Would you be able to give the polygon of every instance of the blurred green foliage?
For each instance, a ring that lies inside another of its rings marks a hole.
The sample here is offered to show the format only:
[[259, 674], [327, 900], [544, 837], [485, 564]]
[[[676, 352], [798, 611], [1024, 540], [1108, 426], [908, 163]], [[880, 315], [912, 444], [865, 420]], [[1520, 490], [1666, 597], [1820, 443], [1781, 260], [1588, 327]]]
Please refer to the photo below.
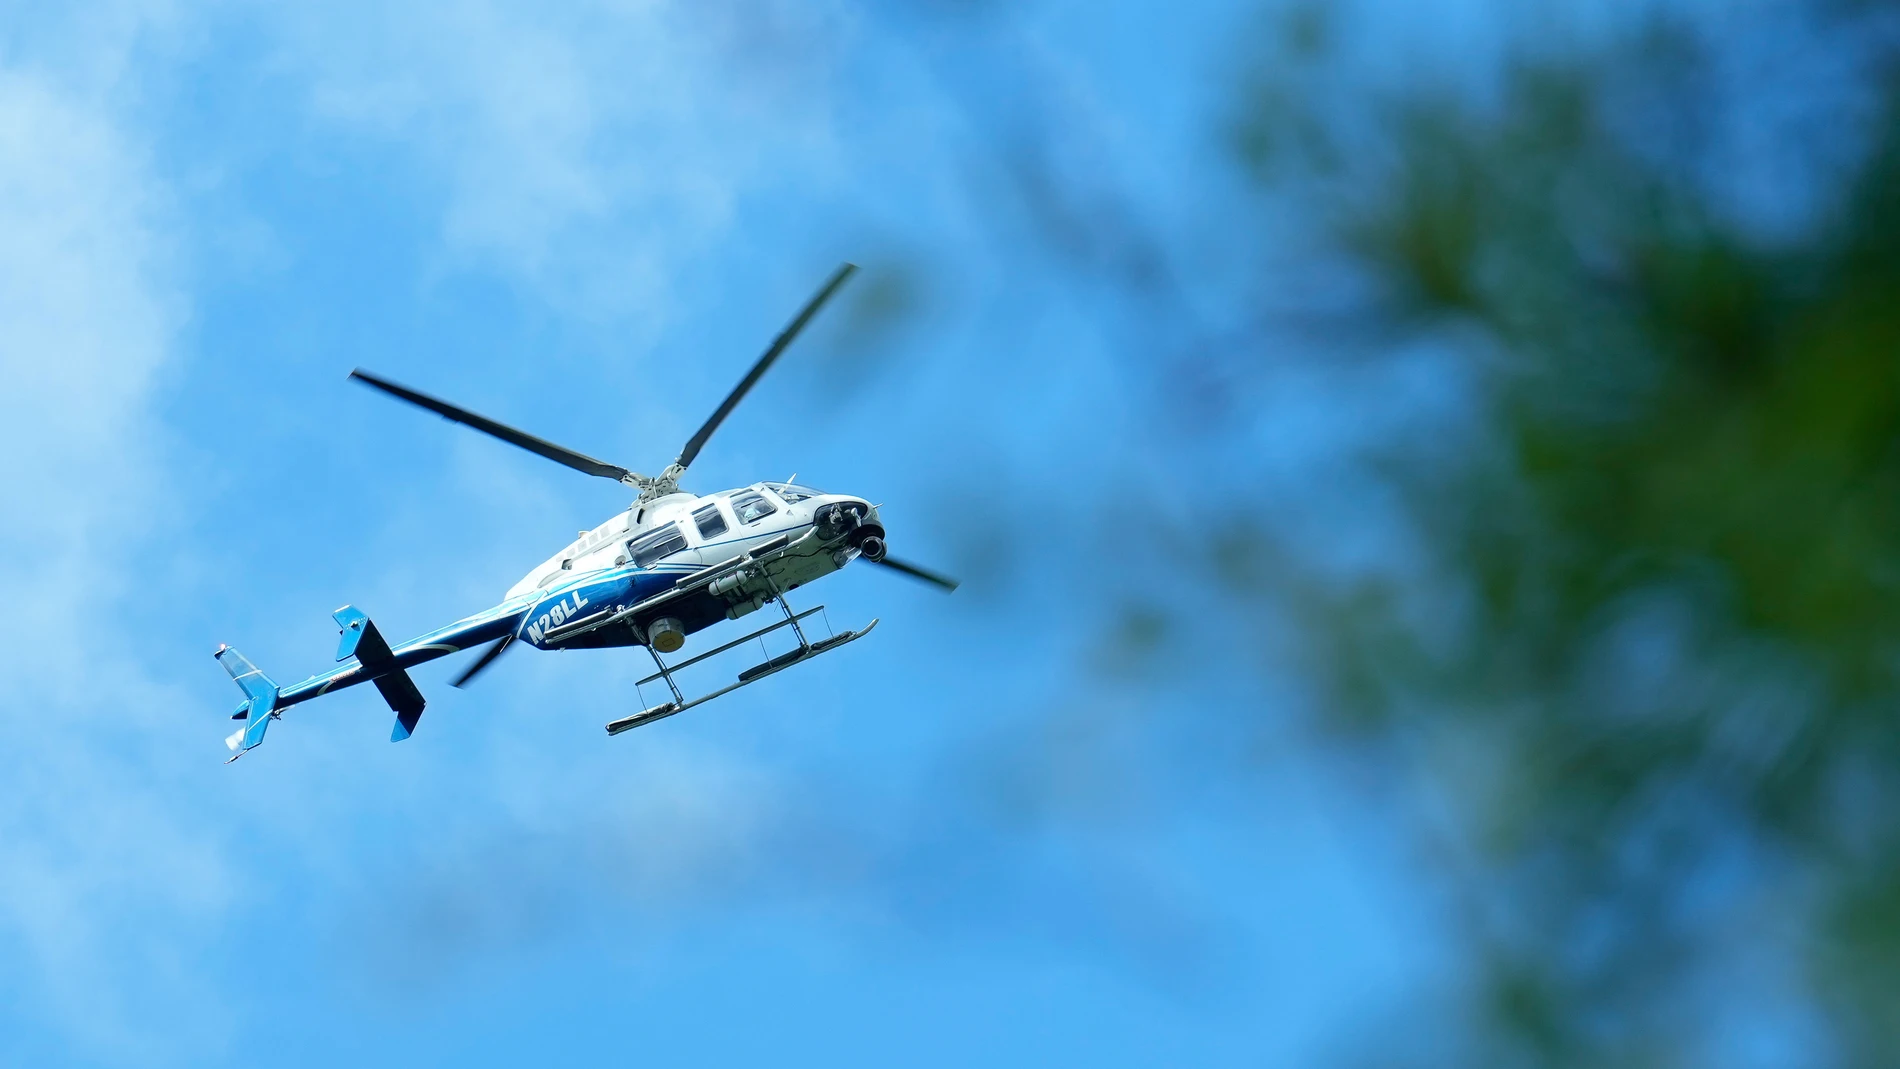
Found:
[[1823, 141], [1846, 166], [1774, 171], [1797, 222], [1767, 225], [1767, 210], [1723, 196], [1733, 159], [1712, 129], [1772, 112], [1803, 78], [1762, 85], [1716, 77], [1725, 54], [1747, 47], [1748, 24], [1648, 23], [1599, 46], [1521, 48], [1493, 86], [1338, 78], [1337, 27], [1313, 7], [1282, 25], [1247, 94], [1237, 149], [1265, 189], [1297, 201], [1363, 299], [1351, 313], [1433, 353], [1466, 389], [1457, 427], [1390, 443], [1367, 462], [1402, 504], [1392, 563], [1350, 575], [1300, 565], [1300, 551], [1257, 522], [1241, 522], [1215, 550], [1217, 574], [1240, 603], [1284, 608], [1324, 689], [1326, 720], [1343, 737], [1400, 757], [1447, 819], [1431, 820], [1474, 968], [1468, 1028], [1452, 1027], [1456, 1059], [1518, 1065], [1722, 1065], [1748, 1044], [1779, 1037], [1806, 1063], [1900, 1064], [1900, 84], [1884, 5], [1783, 5], [1812, 30], [1784, 65], [1823, 89], [1853, 79], [1852, 109], [1816, 90], [1815, 120], [1768, 153], [1805, 153]]

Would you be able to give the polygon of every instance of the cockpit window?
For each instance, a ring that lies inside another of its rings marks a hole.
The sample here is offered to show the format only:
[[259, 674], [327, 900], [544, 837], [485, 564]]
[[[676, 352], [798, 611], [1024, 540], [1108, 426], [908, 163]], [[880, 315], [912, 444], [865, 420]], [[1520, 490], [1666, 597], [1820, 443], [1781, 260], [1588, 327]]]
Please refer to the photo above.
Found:
[[700, 535], [704, 539], [710, 539], [728, 531], [728, 524], [715, 502], [695, 511], [693, 517]]
[[796, 504], [818, 495], [822, 492], [812, 488], [793, 484], [775, 484], [767, 483], [766, 486], [789, 504]]
[[733, 496], [731, 502], [733, 511], [742, 524], [752, 524], [776, 512], [778, 508], [759, 493], [748, 492]]
[[628, 553], [635, 566], [644, 568], [671, 554], [687, 548], [686, 538], [676, 522], [631, 542], [628, 547]]

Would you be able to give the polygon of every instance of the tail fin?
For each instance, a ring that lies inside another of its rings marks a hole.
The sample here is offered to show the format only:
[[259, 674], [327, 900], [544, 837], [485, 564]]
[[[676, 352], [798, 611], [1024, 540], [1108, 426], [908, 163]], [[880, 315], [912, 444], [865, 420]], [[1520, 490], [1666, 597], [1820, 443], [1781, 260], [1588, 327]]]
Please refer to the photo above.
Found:
[[234, 751], [233, 760], [263, 742], [270, 719], [274, 718], [278, 694], [278, 686], [252, 664], [245, 656], [228, 646], [221, 646], [214, 656], [248, 697], [231, 718], [244, 720], [246, 725], [225, 739], [227, 747]]

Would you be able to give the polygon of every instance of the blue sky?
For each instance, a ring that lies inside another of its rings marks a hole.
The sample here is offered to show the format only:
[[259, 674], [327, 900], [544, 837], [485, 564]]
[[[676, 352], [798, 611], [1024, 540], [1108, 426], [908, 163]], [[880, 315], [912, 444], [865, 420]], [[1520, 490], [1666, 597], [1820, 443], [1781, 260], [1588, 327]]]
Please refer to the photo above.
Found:
[[[1224, 92], [1259, 16], [1233, 4], [1036, 6], [964, 16], [928, 5], [601, 3], [565, 9], [496, 0], [393, 13], [382, 5], [102, 4], [64, 15], [16, 4], [0, 12], [0, 436], [6, 454], [0, 571], [17, 607], [0, 626], [10, 669], [0, 687], [0, 1063], [44, 1065], [521, 1064], [525, 1062], [1312, 1064], [1448, 975], [1431, 908], [1400, 832], [1293, 731], [1239, 745], [1218, 712], [1277, 703], [1242, 635], [1177, 646], [1178, 673], [1106, 662], [1102, 637], [1116, 600], [1166, 565], [1142, 522], [1220, 488], [1213, 474], [1174, 472], [1122, 343], [1144, 314], [1056, 257], [1008, 175], [1025, 142], [1079, 189], [1114, 189], [1182, 255], [1245, 260], [1217, 224], [1249, 213], [1222, 146]], [[405, 637], [489, 605], [536, 562], [627, 503], [621, 492], [348, 385], [359, 364], [631, 468], [660, 467], [828, 270], [849, 258], [865, 271], [706, 449], [689, 482], [700, 490], [789, 475], [884, 502], [896, 552], [967, 577], [955, 598], [855, 568], [815, 588], [839, 628], [882, 617], [874, 638], [693, 713], [611, 740], [600, 725], [636, 706], [634, 654], [515, 654], [466, 693], [447, 688], [453, 660], [416, 673], [432, 705], [410, 743], [387, 744], [389, 713], [366, 687], [295, 710], [246, 761], [221, 765], [235, 691], [209, 654], [229, 641], [284, 683], [326, 666], [345, 601]], [[1354, 431], [1307, 419], [1261, 463], [1290, 470]], [[1181, 711], [1183, 728], [1156, 731], [1154, 708]]]

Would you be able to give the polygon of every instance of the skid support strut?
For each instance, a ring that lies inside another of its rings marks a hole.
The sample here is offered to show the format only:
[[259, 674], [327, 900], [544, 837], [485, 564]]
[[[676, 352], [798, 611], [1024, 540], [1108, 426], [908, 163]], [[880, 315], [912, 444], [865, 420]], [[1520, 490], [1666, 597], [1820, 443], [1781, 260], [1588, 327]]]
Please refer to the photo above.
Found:
[[801, 653], [812, 648], [798, 624], [799, 617], [794, 615], [782, 592], [772, 579], [768, 569], [760, 569], [763, 580], [772, 592], [775, 602], [779, 604], [788, 624], [797, 638]]
[[[685, 700], [673, 677], [672, 672], [661, 658], [659, 652], [649, 643], [647, 647], [658, 670], [657, 677], [664, 679], [673, 696], [675, 705], [683, 705]], [[647, 677], [649, 681], [656, 677]]]
[[[824, 610], [822, 605], [795, 614], [773, 587], [776, 597], [786, 618], [670, 667], [648, 646], [658, 671], [638, 681], [637, 686], [664, 679], [674, 700], [606, 724], [607, 733], [613, 735], [671, 716], [726, 694], [868, 634], [879, 621], [874, 619], [862, 629], [845, 632], [812, 644], [805, 635], [799, 622]], [[791, 651], [771, 658], [740, 673], [736, 682], [691, 700], [684, 699], [673, 673], [789, 626], [798, 639], [798, 646]]]

